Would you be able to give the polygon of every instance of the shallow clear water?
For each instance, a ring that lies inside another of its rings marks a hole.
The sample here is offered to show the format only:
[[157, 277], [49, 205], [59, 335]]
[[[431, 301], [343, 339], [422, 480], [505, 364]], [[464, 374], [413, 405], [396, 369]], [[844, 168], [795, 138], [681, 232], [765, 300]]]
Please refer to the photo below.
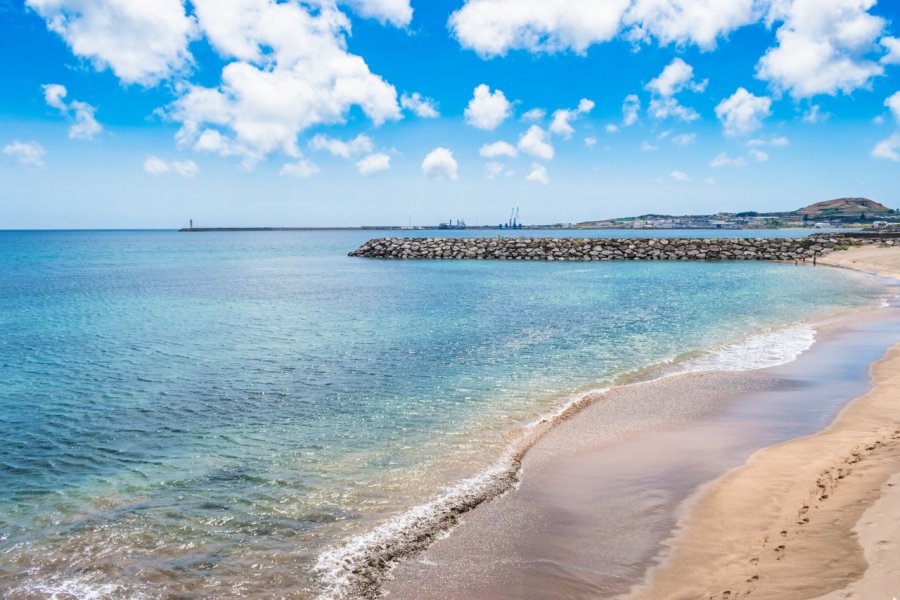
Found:
[[[570, 397], [640, 369], [741, 338], [753, 332], [875, 302], [882, 290], [864, 277], [833, 270], [764, 263], [560, 263], [469, 261], [409, 262], [351, 259], [345, 255], [378, 232], [344, 232], [181, 234], [173, 232], [0, 232], [0, 588], [14, 597], [43, 597], [65, 589], [77, 597], [162, 597], [176, 593], [221, 596], [313, 593], [316, 583], [308, 570], [320, 552], [434, 495], [442, 487], [489, 464], [520, 427]], [[451, 235], [497, 235], [470, 231]]]

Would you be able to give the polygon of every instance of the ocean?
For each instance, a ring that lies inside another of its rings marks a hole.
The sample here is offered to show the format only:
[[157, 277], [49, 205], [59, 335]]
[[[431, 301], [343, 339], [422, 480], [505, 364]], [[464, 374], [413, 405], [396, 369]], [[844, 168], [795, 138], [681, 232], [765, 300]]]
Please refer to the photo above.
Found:
[[[807, 323], [838, 312], [880, 305], [886, 290], [870, 277], [834, 269], [768, 263], [636, 262], [376, 261], [345, 256], [369, 238], [386, 235], [495, 235], [499, 232], [284, 232], [187, 234], [168, 231], [0, 232], [0, 590], [9, 598], [313, 597], [337, 593], [327, 565], [352, 540], [393, 522], [494, 466], [527, 427], [587, 393], [635, 376], [673, 368], [730, 370], [787, 363], [814, 343], [815, 333]], [[619, 232], [578, 232], [581, 237], [629, 235]], [[747, 235], [751, 232], [690, 232], [694, 235]], [[643, 236], [674, 236], [685, 232], [634, 232]], [[801, 235], [795, 232], [752, 232], [756, 235]], [[567, 232], [530, 232], [526, 235], [561, 236]]]

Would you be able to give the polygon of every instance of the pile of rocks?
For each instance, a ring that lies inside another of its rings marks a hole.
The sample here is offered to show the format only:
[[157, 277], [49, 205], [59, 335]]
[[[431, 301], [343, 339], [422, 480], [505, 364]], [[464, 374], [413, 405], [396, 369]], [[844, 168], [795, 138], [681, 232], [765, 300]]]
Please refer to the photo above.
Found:
[[463, 259], [592, 261], [609, 260], [771, 260], [790, 261], [808, 259], [830, 253], [841, 242], [834, 237], [814, 236], [809, 238], [615, 238], [608, 239], [592, 238], [383, 238], [370, 240], [349, 256], [389, 259]]

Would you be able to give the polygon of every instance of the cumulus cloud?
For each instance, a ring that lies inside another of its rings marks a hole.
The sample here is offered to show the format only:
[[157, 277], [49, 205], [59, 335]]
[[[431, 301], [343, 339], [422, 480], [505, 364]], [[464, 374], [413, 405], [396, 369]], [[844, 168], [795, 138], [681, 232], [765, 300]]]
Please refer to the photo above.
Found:
[[657, 119], [676, 118], [685, 122], [689, 122], [699, 119], [699, 114], [694, 110], [681, 104], [674, 96], [685, 89], [701, 92], [706, 89], [707, 81], [697, 82], [693, 81], [693, 67], [678, 57], [664, 68], [660, 75], [649, 82], [645, 88], [653, 94], [648, 109], [650, 115]]
[[357, 168], [360, 174], [367, 176], [376, 174], [390, 169], [391, 158], [388, 154], [382, 153], [376, 153], [365, 157], [356, 163]]
[[537, 125], [533, 125], [521, 136], [518, 142], [518, 149], [528, 154], [544, 160], [551, 160], [554, 156], [555, 152], [553, 146], [547, 142], [547, 132]]
[[410, 95], [405, 94], [401, 96], [400, 103], [401, 107], [410, 111], [421, 118], [436, 118], [440, 116], [437, 110], [436, 102], [430, 98], [424, 97], [417, 92]]
[[5, 146], [2, 151], [4, 155], [11, 157], [21, 166], [32, 167], [41, 167], [45, 166], [44, 159], [46, 152], [42, 145], [36, 141], [23, 142], [18, 140], [15, 140]]
[[871, 155], [876, 158], [885, 159], [900, 163], [900, 134], [893, 134], [888, 138], [878, 143], [872, 151]]
[[900, 64], [900, 38], [892, 37], [885, 37], [880, 40], [881, 45], [883, 46], [887, 53], [882, 57], [880, 63], [888, 65], [893, 65]]
[[425, 158], [421, 166], [424, 175], [429, 178], [454, 180], [458, 179], [458, 165], [450, 149], [439, 147], [431, 151]]
[[634, 41], [646, 41], [652, 37], [657, 39], [663, 44], [675, 44], [682, 45], [693, 43], [704, 49], [711, 49], [715, 47], [717, 39], [742, 26], [756, 22], [761, 16], [760, 3], [753, 0], [635, 0], [624, 18], [625, 24], [631, 26], [627, 36]]
[[166, 161], [154, 155], [150, 155], [145, 160], [143, 164], [144, 171], [149, 174], [154, 175], [174, 174], [189, 178], [196, 176], [199, 172], [199, 168], [194, 161], [190, 160], [178, 161]]
[[758, 162], [767, 162], [769, 159], [769, 155], [765, 152], [756, 148], [752, 148], [749, 152], [749, 154], [752, 158]]
[[449, 23], [451, 30], [462, 46], [474, 50], [484, 57], [502, 55], [511, 50], [525, 50], [531, 52], [556, 52], [568, 50], [583, 54], [590, 45], [611, 40], [623, 32], [627, 38], [637, 43], [655, 38], [662, 44], [695, 44], [706, 50], [714, 48], [717, 40], [742, 26], [757, 22], [763, 15], [763, 7], [768, 3], [754, 0], [553, 0], [466, 0], [465, 5], [451, 15]]
[[539, 108], [535, 108], [529, 110], [522, 115], [522, 120], [527, 121], [538, 121], [543, 119], [546, 115], [546, 110]]
[[365, 18], [370, 18], [375, 19], [383, 23], [389, 23], [398, 27], [404, 27], [410, 24], [413, 15], [413, 11], [408, 0], [343, 0], [343, 3], [352, 7], [356, 13]]
[[638, 96], [634, 94], [630, 94], [624, 99], [622, 108], [623, 118], [623, 125], [627, 127], [632, 125], [637, 122], [641, 106], [641, 102]]
[[484, 145], [479, 150], [480, 155], [485, 158], [495, 158], [503, 156], [514, 158], [518, 155], [517, 149], [510, 143], [503, 141], [500, 141]]
[[640, 147], [641, 151], [646, 152], [650, 152], [658, 150], [658, 146], [656, 145], [651, 144], [650, 142], [644, 141], [642, 143]]
[[545, 184], [543, 185], [549, 184], [550, 181], [547, 169], [543, 164], [535, 162], [532, 163], [531, 170], [526, 177], [527, 181], [531, 182]]
[[715, 109], [716, 115], [723, 124], [724, 130], [726, 135], [732, 136], [750, 133], [762, 126], [762, 120], [771, 115], [771, 98], [756, 96], [741, 87], [731, 96], [720, 103]]
[[682, 146], [688, 145], [694, 142], [697, 137], [695, 133], [688, 133], [684, 134], [681, 134], [673, 137], [671, 141], [674, 144]]
[[711, 161], [710, 166], [714, 168], [729, 167], [740, 167], [746, 165], [746, 161], [743, 157], [731, 158], [724, 152], [719, 154]]
[[579, 117], [580, 115], [589, 113], [595, 107], [595, 103], [591, 100], [587, 99], [582, 99], [576, 109], [561, 109], [554, 112], [550, 127], [550, 131], [555, 134], [560, 135], [568, 140], [574, 132], [571, 122]]
[[619, 126], [613, 123], [611, 123], [606, 125], [604, 129], [608, 133], [615, 133], [619, 132]]
[[486, 174], [487, 179], [495, 179], [501, 176], [504, 170], [505, 166], [501, 163], [496, 162], [492, 161], [485, 164]]
[[691, 179], [684, 171], [676, 170], [670, 173], [670, 177], [674, 180], [678, 182], [690, 182]]
[[685, 122], [693, 122], [701, 117], [694, 109], [681, 105], [676, 98], [652, 98], [648, 107], [648, 113], [656, 119], [663, 120], [670, 118], [676, 118]]
[[351, 107], [358, 106], [376, 125], [401, 117], [395, 88], [370, 71], [364, 60], [346, 51], [346, 37], [350, 28], [349, 18], [330, 4], [324, 4], [315, 11], [310, 6], [269, 0], [194, 0], [193, 5], [200, 25], [214, 49], [229, 62], [223, 69], [219, 86], [211, 88], [195, 85], [181, 85], [179, 98], [168, 108], [168, 116], [183, 125], [176, 138], [182, 146], [193, 146], [203, 141], [207, 131], [218, 131], [217, 144], [204, 143], [202, 147], [228, 155], [241, 155], [245, 167], [250, 168], [263, 158], [277, 151], [299, 158], [296, 140], [300, 133], [316, 125], [343, 123]]
[[895, 120], [900, 124], [900, 90], [885, 100], [884, 105], [891, 110]]
[[596, 145], [598, 141], [596, 137], [591, 136], [584, 138], [584, 145], [589, 148], [590, 148]]
[[49, 29], [62, 37], [76, 55], [89, 60], [99, 70], [108, 68], [123, 82], [149, 86], [187, 69], [193, 61], [187, 46], [198, 34], [195, 18], [186, 14], [182, 0], [156, 0], [149, 2], [142, 0], [26, 0], [26, 4], [46, 20]]
[[493, 130], [503, 123], [512, 114], [511, 106], [502, 91], [498, 90], [491, 92], [489, 86], [482, 84], [475, 88], [473, 96], [464, 112], [466, 123], [474, 127], [485, 130]]
[[686, 88], [699, 92], [705, 91], [708, 81], [697, 82], [693, 81], [693, 76], [694, 72], [693, 67], [680, 58], [675, 58], [671, 63], [664, 68], [661, 74], [649, 82], [646, 86], [647, 90], [664, 97], [670, 97], [680, 92]]
[[820, 105], [816, 104], [813, 104], [805, 111], [802, 117], [803, 122], [809, 124], [816, 124], [824, 122], [830, 118], [830, 114], [823, 111]]
[[345, 141], [320, 134], [316, 134], [309, 142], [309, 147], [314, 150], [324, 150], [335, 156], [341, 157], [346, 159], [356, 155], [371, 152], [374, 147], [374, 143], [372, 139], [365, 134], [361, 134], [350, 140]]
[[450, 29], [462, 46], [474, 50], [484, 57], [503, 55], [510, 50], [520, 49], [532, 52], [556, 52], [566, 50], [584, 53], [590, 45], [614, 38], [618, 33], [622, 17], [631, 0], [555, 0], [551, 2], [544, 0], [467, 0], [463, 7], [453, 13], [449, 20]]
[[822, 94], [834, 95], [839, 92], [850, 93], [859, 88], [868, 86], [871, 79], [884, 73], [883, 67], [866, 56], [876, 48], [876, 41], [885, 29], [886, 20], [868, 13], [877, 0], [794, 0], [790, 2], [775, 2], [769, 19], [784, 21], [777, 33], [778, 45], [768, 50], [757, 66], [757, 76], [770, 82], [777, 90], [789, 92], [794, 98], [804, 98]]
[[280, 175], [286, 175], [301, 178], [308, 178], [320, 172], [320, 169], [317, 165], [306, 159], [302, 158], [292, 163], [285, 163], [282, 167], [279, 172]]
[[64, 102], [68, 92], [65, 87], [59, 84], [45, 84], [43, 88], [45, 101], [47, 105], [58, 110], [72, 121], [68, 134], [70, 139], [87, 140], [93, 140], [96, 135], [102, 131], [102, 127], [94, 117], [96, 109], [89, 104], [74, 100], [70, 103]]

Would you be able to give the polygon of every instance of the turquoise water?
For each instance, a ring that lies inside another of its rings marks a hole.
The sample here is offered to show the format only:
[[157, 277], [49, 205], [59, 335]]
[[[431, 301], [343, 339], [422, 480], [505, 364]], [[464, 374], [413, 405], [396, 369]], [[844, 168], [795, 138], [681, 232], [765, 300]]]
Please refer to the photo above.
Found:
[[864, 277], [833, 270], [760, 263], [537, 263], [478, 261], [405, 262], [352, 259], [345, 255], [377, 232], [181, 234], [173, 232], [0, 232], [0, 589], [15, 597], [50, 597], [65, 590], [75, 597], [314, 596], [318, 584], [310, 569], [318, 554], [433, 496], [445, 486], [488, 465], [525, 424], [573, 396], [643, 368], [739, 339], [758, 331], [874, 303], [882, 290]]

